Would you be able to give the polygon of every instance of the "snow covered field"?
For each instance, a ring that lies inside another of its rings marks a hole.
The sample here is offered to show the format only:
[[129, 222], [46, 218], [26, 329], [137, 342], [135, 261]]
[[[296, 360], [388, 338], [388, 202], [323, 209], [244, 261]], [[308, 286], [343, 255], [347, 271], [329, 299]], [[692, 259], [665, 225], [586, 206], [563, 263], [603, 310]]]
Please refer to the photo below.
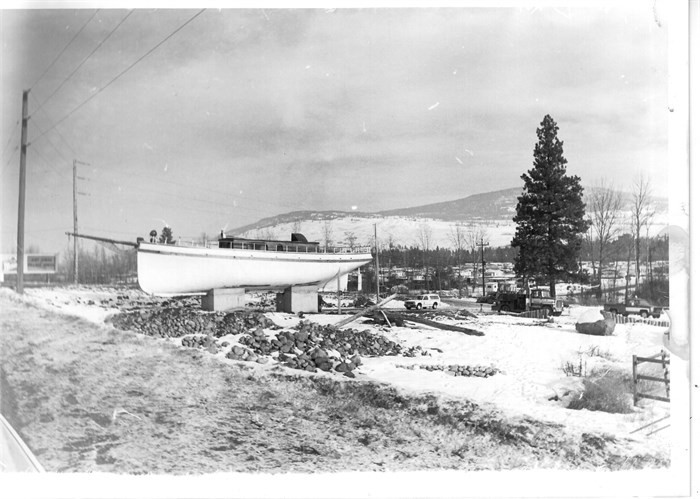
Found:
[[[632, 355], [650, 356], [660, 351], [665, 328], [641, 324], [618, 324], [613, 335], [606, 337], [581, 335], [575, 331], [575, 320], [587, 307], [572, 306], [550, 322], [504, 315], [479, 314], [477, 318], [459, 321], [446, 317], [437, 320], [482, 331], [484, 336], [474, 336], [422, 326], [389, 327], [362, 323], [362, 319], [345, 327], [357, 329], [373, 329], [406, 347], [419, 346], [429, 354], [415, 357], [391, 357], [365, 358], [356, 372], [363, 378], [388, 383], [412, 393], [428, 392], [449, 398], [464, 398], [480, 404], [493, 405], [505, 414], [555, 422], [577, 431], [600, 431], [635, 440], [649, 449], [668, 449], [669, 434], [664, 430], [647, 437], [643, 432], [629, 433], [645, 424], [668, 414], [668, 403], [646, 401], [631, 414], [618, 414], [565, 408], [568, 392], [581, 387], [582, 378], [566, 375], [563, 368], [567, 362], [577, 365], [582, 364], [586, 372], [611, 369], [631, 373]], [[162, 299], [150, 297], [136, 290], [80, 287], [76, 288], [42, 288], [26, 289], [26, 300], [38, 306], [67, 314], [79, 316], [96, 323], [103, 323], [108, 315], [130, 307], [149, 306], [160, 303]], [[488, 378], [452, 376], [445, 372], [411, 368], [422, 364], [492, 366], [502, 372]], [[285, 328], [293, 327], [302, 319], [292, 314], [268, 313], [268, 317]], [[322, 324], [335, 324], [339, 320], [336, 314], [307, 314], [305, 319]]]

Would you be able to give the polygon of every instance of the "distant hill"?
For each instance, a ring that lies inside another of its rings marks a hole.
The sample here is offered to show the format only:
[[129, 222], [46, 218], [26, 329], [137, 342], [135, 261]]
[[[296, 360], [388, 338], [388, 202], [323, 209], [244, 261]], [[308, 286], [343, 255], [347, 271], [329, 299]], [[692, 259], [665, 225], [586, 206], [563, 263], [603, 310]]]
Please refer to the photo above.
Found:
[[427, 218], [450, 221], [460, 221], [466, 218], [473, 219], [496, 220], [511, 220], [514, 215], [518, 197], [522, 191], [521, 187], [507, 189], [473, 195], [452, 201], [443, 202], [407, 208], [384, 211], [377, 213], [382, 216], [403, 216]]
[[[476, 225], [485, 229], [491, 246], [509, 245], [515, 231], [515, 225], [512, 220], [522, 188], [517, 187], [490, 192], [477, 194], [456, 200], [377, 212], [366, 212], [331, 210], [327, 211], [296, 211], [264, 218], [252, 224], [240, 227], [230, 232], [243, 237], [254, 237], [287, 239], [292, 231], [299, 230], [310, 240], [321, 241], [327, 225], [333, 233], [332, 240], [341, 245], [349, 235], [357, 236], [357, 244], [369, 244], [373, 237], [373, 225], [377, 224], [380, 239], [391, 239], [393, 244], [417, 245], [417, 226], [422, 223], [429, 224], [433, 232], [433, 246], [452, 246], [451, 233], [455, 224]], [[654, 198], [656, 214], [652, 233], [656, 234], [663, 229], [667, 221], [668, 200], [661, 198]]]

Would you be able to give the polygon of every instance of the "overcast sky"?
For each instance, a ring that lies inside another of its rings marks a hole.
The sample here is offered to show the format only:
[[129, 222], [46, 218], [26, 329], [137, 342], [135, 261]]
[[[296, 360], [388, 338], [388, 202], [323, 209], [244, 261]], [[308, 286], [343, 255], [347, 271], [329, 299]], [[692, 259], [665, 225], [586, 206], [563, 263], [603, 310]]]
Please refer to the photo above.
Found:
[[478, 193], [523, 185], [519, 176], [531, 167], [537, 127], [546, 113], [557, 121], [569, 172], [580, 176], [586, 186], [603, 177], [623, 188], [640, 171], [654, 178], [655, 195], [667, 195], [667, 30], [647, 1], [615, 8], [316, 9], [207, 9], [133, 67], [128, 68], [199, 11], [195, 10], [135, 10], [124, 20], [128, 10], [2, 10], [2, 251], [12, 251], [16, 240], [19, 126], [22, 89], [31, 88], [27, 167], [26, 244], [57, 252], [66, 247], [65, 231], [72, 229], [72, 159], [91, 164], [80, 168], [79, 195], [79, 226], [87, 233], [132, 240], [168, 222], [178, 236], [193, 237], [251, 223], [262, 217], [297, 210], [382, 210], [450, 200]]

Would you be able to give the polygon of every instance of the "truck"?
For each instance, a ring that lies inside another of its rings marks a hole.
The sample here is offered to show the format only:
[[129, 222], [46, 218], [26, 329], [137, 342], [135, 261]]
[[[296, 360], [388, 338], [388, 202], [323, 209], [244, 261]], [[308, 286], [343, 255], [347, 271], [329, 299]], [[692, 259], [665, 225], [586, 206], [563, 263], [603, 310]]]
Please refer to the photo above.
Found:
[[624, 316], [633, 315], [639, 315], [643, 318], [646, 318], [650, 316], [654, 318], [659, 318], [663, 312], [663, 307], [655, 306], [651, 305], [648, 301], [643, 299], [633, 298], [624, 303], [612, 303], [604, 304], [604, 311], [610, 312], [614, 314], [619, 314]]
[[417, 297], [413, 299], [406, 300], [404, 303], [405, 308], [409, 310], [414, 308], [418, 310], [431, 308], [436, 309], [441, 302], [439, 295], [435, 294], [425, 294]]
[[494, 303], [491, 309], [500, 312], [522, 312], [530, 310], [534, 310], [547, 309], [550, 315], [559, 316], [563, 312], [564, 306], [563, 300], [551, 296], [548, 288], [535, 288], [530, 291], [529, 301], [526, 292], [522, 290], [511, 292], [502, 292], [497, 295]]

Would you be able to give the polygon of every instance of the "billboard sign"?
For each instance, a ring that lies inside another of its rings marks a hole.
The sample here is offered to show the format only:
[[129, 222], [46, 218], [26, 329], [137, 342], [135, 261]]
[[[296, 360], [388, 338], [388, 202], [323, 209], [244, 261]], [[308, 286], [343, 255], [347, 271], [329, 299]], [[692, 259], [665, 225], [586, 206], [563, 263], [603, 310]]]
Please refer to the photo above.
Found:
[[[57, 273], [57, 266], [58, 262], [57, 255], [53, 254], [25, 254], [24, 271], [25, 274], [53, 274]], [[13, 274], [17, 272], [17, 260], [15, 254], [2, 254], [2, 274]]]

